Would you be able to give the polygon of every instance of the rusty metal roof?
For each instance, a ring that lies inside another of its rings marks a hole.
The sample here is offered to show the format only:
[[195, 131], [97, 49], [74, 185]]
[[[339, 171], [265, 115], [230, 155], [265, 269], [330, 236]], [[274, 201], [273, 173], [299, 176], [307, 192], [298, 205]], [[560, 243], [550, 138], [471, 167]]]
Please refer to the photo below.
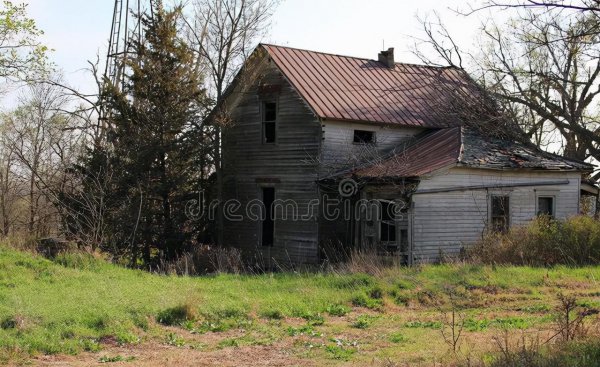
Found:
[[406, 148], [400, 147], [390, 155], [378, 162], [371, 163], [367, 166], [361, 167], [344, 174], [365, 178], [382, 178], [418, 177], [446, 167], [459, 166], [475, 168], [504, 170], [509, 169], [553, 170], [558, 171], [591, 171], [593, 166], [586, 163], [568, 159], [557, 155], [545, 152], [532, 145], [487, 136], [469, 127], [460, 127], [432, 130], [416, 137]]
[[266, 44], [262, 46], [285, 76], [318, 116], [324, 119], [371, 122], [437, 128], [456, 126], [458, 122], [450, 122], [439, 107], [444, 105], [452, 91], [470, 84], [468, 77], [459, 69], [448, 67], [434, 67], [397, 63], [393, 69], [378, 61], [367, 59], [337, 55]]
[[461, 146], [461, 139], [460, 128], [456, 127], [430, 131], [420, 136], [417, 136], [414, 142], [405, 148], [399, 146], [399, 150], [380, 161], [366, 167], [360, 168], [352, 172], [352, 175], [359, 177], [378, 178], [417, 177], [445, 167], [457, 164]]

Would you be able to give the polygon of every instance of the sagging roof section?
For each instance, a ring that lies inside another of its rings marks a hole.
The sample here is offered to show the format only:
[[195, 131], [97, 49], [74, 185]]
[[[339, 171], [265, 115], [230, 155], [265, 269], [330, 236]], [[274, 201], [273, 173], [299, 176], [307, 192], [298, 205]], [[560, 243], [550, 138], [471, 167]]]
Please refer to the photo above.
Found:
[[451, 93], [459, 88], [468, 88], [470, 81], [459, 69], [448, 67], [434, 67], [397, 63], [393, 69], [378, 61], [265, 44], [261, 44], [263, 48], [317, 115], [323, 119], [370, 122], [436, 128], [456, 126], [457, 122], [450, 122], [441, 109], [450, 97]]
[[419, 177], [443, 168], [457, 166], [486, 169], [504, 170], [509, 169], [517, 170], [522, 169], [536, 170], [577, 171], [585, 172], [594, 170], [592, 165], [545, 152], [532, 145], [486, 136], [472, 128], [464, 126], [460, 127], [434, 130], [417, 137], [407, 148], [369, 166], [359, 168], [347, 174], [358, 177], [384, 179], [388, 178]]
[[397, 153], [372, 165], [355, 170], [352, 174], [358, 177], [373, 178], [384, 178], [417, 177], [448, 166], [457, 164], [461, 146], [461, 139], [460, 128], [456, 127], [437, 130], [427, 133], [418, 138], [406, 148]]

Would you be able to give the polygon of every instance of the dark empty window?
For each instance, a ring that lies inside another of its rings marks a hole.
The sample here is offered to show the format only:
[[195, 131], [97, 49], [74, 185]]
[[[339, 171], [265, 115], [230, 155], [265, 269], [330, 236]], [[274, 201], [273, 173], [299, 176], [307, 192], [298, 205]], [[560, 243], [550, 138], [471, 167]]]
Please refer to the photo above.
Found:
[[274, 102], [263, 102], [263, 141], [266, 143], [274, 143], [276, 139], [276, 128], [277, 108], [277, 104]]
[[554, 216], [554, 198], [552, 197], [538, 197], [538, 210], [537, 214], [540, 215]]
[[354, 130], [354, 137], [353, 139], [354, 143], [374, 143], [375, 139], [375, 133], [372, 131], [358, 130]]
[[500, 232], [504, 232], [508, 230], [509, 224], [509, 196], [495, 196], [497, 195], [491, 197], [491, 222], [492, 230]]
[[381, 201], [381, 222], [380, 226], [381, 240], [383, 242], [396, 242], [396, 226], [395, 217], [393, 211], [393, 204], [389, 202]]
[[262, 223], [262, 246], [273, 246], [274, 240], [274, 228], [273, 207], [273, 203], [275, 199], [275, 189], [271, 187], [262, 188], [263, 203], [266, 209], [265, 216]]

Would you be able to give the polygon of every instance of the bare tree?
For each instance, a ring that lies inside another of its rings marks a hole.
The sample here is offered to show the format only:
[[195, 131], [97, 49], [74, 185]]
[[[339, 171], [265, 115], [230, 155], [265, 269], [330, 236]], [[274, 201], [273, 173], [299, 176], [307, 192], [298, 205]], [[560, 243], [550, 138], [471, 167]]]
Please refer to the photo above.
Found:
[[493, 8], [512, 9], [556, 10], [570, 10], [596, 13], [600, 12], [600, 0], [581, 0], [576, 2], [561, 0], [521, 0], [513, 2], [492, 0], [483, 3], [483, 5], [475, 7], [471, 7], [466, 11], [461, 11], [459, 12], [465, 15], [470, 15], [481, 10]]
[[64, 169], [78, 153], [80, 143], [79, 136], [72, 127], [72, 120], [61, 111], [65, 102], [57, 88], [46, 84], [38, 84], [29, 88], [28, 94], [21, 97], [21, 106], [3, 116], [2, 148], [11, 154], [4, 158], [9, 160], [3, 163], [3, 192], [15, 191], [14, 187], [18, 186], [25, 194], [22, 198], [26, 204], [27, 209], [25, 230], [30, 234], [38, 236], [47, 234], [59, 223], [56, 209], [57, 189], [65, 183]]
[[[527, 10], [518, 12], [506, 25], [499, 26], [491, 21], [482, 27], [483, 40], [480, 53], [469, 57], [467, 68], [476, 78], [483, 90], [500, 103], [503, 114], [519, 124], [526, 137], [540, 147], [553, 149], [567, 157], [582, 160], [600, 158], [598, 120], [598, 106], [600, 63], [600, 23], [595, 13], [587, 12], [577, 12], [566, 16], [561, 12]], [[449, 33], [440, 22], [423, 22], [426, 44], [446, 63], [458, 67], [456, 60], [465, 60], [465, 54], [459, 59], [449, 51], [460, 52]], [[416, 54], [426, 61], [428, 57], [423, 51]]]

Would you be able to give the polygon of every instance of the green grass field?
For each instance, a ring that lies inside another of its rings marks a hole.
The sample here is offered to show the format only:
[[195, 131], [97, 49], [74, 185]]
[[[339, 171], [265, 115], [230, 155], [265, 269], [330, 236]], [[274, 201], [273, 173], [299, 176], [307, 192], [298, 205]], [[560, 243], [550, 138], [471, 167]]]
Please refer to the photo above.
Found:
[[[542, 338], [553, 330], [558, 293], [573, 294], [582, 308], [600, 308], [600, 267], [566, 268], [491, 267], [468, 265], [439, 265], [389, 269], [376, 276], [361, 274], [303, 274], [223, 275], [200, 277], [161, 276], [124, 268], [81, 254], [65, 254], [52, 261], [0, 245], [0, 362], [21, 363], [47, 355], [85, 355], [97, 361], [127, 363], [135, 357], [110, 354], [115, 344], [134, 350], [149, 344], [199, 353], [214, 353], [231, 348], [274, 347], [309, 365], [353, 364], [362, 365], [395, 365], [385, 363], [419, 363], [450, 362], [471, 356], [484, 361], [495, 351], [495, 339], [500, 335], [511, 335], [519, 339], [526, 333]], [[441, 332], [449, 326], [442, 321], [452, 302], [464, 318], [459, 354], [452, 353]]]

